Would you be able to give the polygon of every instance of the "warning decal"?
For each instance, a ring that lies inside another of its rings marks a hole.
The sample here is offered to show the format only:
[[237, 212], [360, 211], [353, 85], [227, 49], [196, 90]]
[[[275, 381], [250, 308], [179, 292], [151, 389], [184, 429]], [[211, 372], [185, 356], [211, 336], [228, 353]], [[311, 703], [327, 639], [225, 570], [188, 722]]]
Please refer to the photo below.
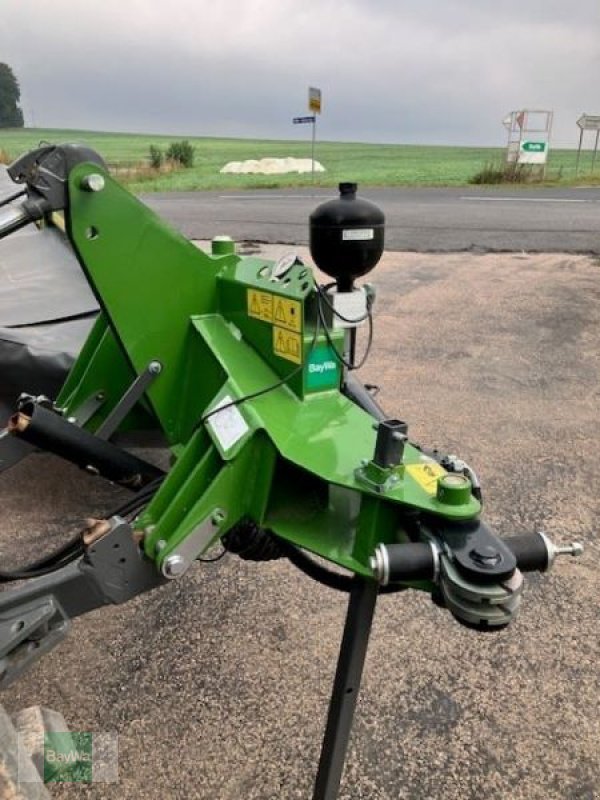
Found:
[[273, 351], [278, 356], [298, 364], [302, 364], [302, 340], [300, 335], [274, 325], [273, 330]]
[[248, 289], [247, 294], [247, 301], [248, 315], [257, 319], [271, 323], [273, 322], [273, 302], [274, 298], [272, 294], [264, 292]]
[[439, 478], [447, 473], [438, 463], [432, 461], [427, 463], [411, 464], [406, 466], [406, 471], [428, 494], [435, 495], [437, 490], [437, 483]]
[[302, 305], [299, 301], [281, 297], [265, 292], [252, 289], [247, 289], [247, 308], [249, 316], [262, 321], [268, 322], [298, 333], [302, 331]]
[[275, 296], [273, 298], [273, 323], [280, 326], [299, 333], [301, 330], [301, 302]]

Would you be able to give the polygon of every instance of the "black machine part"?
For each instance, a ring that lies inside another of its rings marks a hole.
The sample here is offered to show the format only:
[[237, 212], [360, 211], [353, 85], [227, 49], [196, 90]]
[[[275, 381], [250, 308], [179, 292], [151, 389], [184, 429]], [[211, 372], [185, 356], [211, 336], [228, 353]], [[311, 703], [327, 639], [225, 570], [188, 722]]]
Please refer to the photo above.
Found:
[[[383, 586], [393, 586], [395, 582], [428, 581], [434, 584], [432, 598], [439, 605], [446, 608], [462, 625], [484, 631], [496, 630], [509, 624], [519, 611], [523, 586], [523, 571], [547, 571], [558, 554], [577, 556], [584, 551], [579, 543], [557, 548], [544, 533], [524, 534], [503, 540], [497, 537], [482, 523], [475, 521], [454, 542], [444, 529], [430, 529], [425, 540], [377, 546], [370, 563], [376, 578]], [[470, 559], [473, 566], [466, 569], [465, 564]], [[506, 571], [511, 562], [515, 567]], [[490, 574], [486, 576], [482, 570], [488, 570]]]
[[[436, 581], [439, 575], [439, 562], [443, 549], [439, 540], [431, 539], [426, 541], [401, 543], [385, 545], [379, 544], [371, 561], [372, 567], [377, 578], [382, 585], [419, 580]], [[549, 571], [558, 555], [580, 556], [583, 551], [583, 546], [575, 542], [563, 547], [556, 546], [544, 532], [522, 534], [499, 540], [512, 554], [516, 563], [516, 568], [522, 572]]]
[[26, 185], [27, 199], [15, 208], [7, 207], [0, 217], [0, 239], [8, 235], [30, 223], [41, 219], [50, 212], [64, 210], [68, 203], [68, 175], [78, 163], [92, 162], [105, 169], [106, 165], [100, 156], [93, 150], [85, 146], [76, 144], [66, 144], [58, 146], [50, 145], [41, 147], [22, 156], [12, 163], [6, 170], [14, 183]]
[[0, 689], [8, 686], [37, 659], [64, 638], [68, 631], [70, 618], [81, 615], [105, 605], [122, 603], [142, 593], [167, 583], [156, 569], [154, 562], [146, 558], [138, 542], [134, 539], [131, 526], [118, 515], [104, 522], [103, 534], [88, 541], [82, 556], [44, 576], [27, 581], [22, 587], [0, 594]]
[[385, 215], [375, 204], [356, 196], [357, 183], [339, 183], [340, 197], [317, 206], [310, 216], [310, 251], [315, 264], [324, 272], [337, 280], [338, 291], [345, 292], [352, 291], [354, 280], [370, 272], [380, 260], [384, 247]]
[[131, 489], [136, 490], [164, 475], [163, 471], [146, 461], [74, 424], [55, 411], [42, 405], [38, 402], [27, 399], [21, 406], [18, 412], [11, 417], [7, 430], [15, 437], [45, 451], [51, 452], [93, 473]]
[[390, 468], [399, 465], [402, 461], [404, 446], [408, 438], [408, 426], [406, 422], [394, 419], [386, 419], [373, 426], [377, 428], [377, 435], [375, 451], [373, 460], [375, 464], [384, 469]]
[[435, 536], [451, 553], [457, 569], [465, 579], [478, 584], [492, 584], [510, 579], [517, 567], [517, 562], [513, 553], [503, 540], [496, 536], [483, 521], [477, 519], [461, 522], [455, 522], [447, 520], [435, 521]]

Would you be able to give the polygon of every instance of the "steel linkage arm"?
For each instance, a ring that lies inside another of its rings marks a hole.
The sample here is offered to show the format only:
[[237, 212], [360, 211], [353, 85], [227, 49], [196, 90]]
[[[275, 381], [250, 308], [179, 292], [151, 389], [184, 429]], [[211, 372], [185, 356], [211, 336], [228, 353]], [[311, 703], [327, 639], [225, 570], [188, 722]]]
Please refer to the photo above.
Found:
[[146, 558], [134, 537], [131, 526], [118, 515], [101, 522], [84, 535], [84, 554], [74, 561], [42, 577], [30, 580], [23, 586], [0, 593], [0, 688], [4, 688], [13, 682], [34, 662], [64, 638], [69, 629], [70, 619], [106, 605], [123, 603], [139, 594], [162, 585], [165, 581], [152, 561]]

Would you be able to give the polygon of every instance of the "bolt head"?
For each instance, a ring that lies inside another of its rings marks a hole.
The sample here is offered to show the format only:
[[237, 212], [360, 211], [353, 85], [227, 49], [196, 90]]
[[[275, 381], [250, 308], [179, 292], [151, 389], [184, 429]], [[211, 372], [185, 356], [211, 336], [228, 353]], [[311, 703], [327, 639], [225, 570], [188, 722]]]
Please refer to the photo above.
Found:
[[162, 568], [162, 572], [165, 577], [169, 579], [173, 579], [178, 577], [184, 573], [186, 569], [186, 563], [183, 557], [177, 554], [174, 554], [167, 557], [163, 563]]
[[214, 512], [211, 518], [212, 525], [216, 527], [220, 526], [224, 521], [226, 516], [224, 512], [219, 509]]
[[85, 191], [94, 192], [98, 192], [103, 190], [105, 186], [105, 179], [101, 174], [94, 173], [84, 176], [81, 182], [81, 188]]
[[469, 553], [470, 559], [481, 567], [488, 568], [494, 567], [502, 561], [501, 553], [492, 546], [488, 545], [484, 545], [472, 549]]

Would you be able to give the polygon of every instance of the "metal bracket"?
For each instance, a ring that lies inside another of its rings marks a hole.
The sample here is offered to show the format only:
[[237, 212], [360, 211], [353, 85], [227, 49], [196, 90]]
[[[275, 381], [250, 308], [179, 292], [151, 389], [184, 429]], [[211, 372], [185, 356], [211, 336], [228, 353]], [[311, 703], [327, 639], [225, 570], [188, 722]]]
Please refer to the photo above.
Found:
[[89, 421], [104, 403], [106, 398], [103, 392], [96, 392], [85, 400], [82, 404], [72, 411], [69, 419], [74, 421], [78, 426], [82, 427]]
[[0, 614], [0, 688], [4, 688], [13, 683], [29, 666], [61, 641], [67, 634], [71, 624], [56, 598], [52, 596], [47, 596], [38, 600]]
[[109, 439], [136, 404], [141, 398], [146, 390], [155, 379], [162, 372], [162, 364], [158, 361], [152, 360], [147, 367], [133, 382], [113, 409], [100, 426], [96, 432], [97, 437], [103, 439]]
[[110, 519], [111, 530], [88, 546], [81, 567], [81, 571], [97, 583], [106, 603], [120, 604], [145, 591], [151, 589], [164, 582], [159, 576], [155, 563], [146, 557], [138, 542], [134, 539], [131, 526], [119, 517], [114, 517]]
[[29, 580], [17, 589], [0, 592], [0, 688], [6, 687], [36, 660], [60, 641], [67, 633], [70, 619], [105, 605], [122, 603], [135, 596], [165, 583], [165, 579], [159, 573], [154, 562], [146, 557], [133, 536], [131, 526], [118, 516], [109, 519], [108, 532], [90, 544], [81, 558], [43, 577]]
[[168, 579], [175, 579], [184, 574], [198, 556], [205, 551], [210, 544], [218, 535], [219, 530], [226, 518], [226, 513], [221, 509], [214, 509], [212, 513], [194, 528], [190, 533], [163, 561], [161, 569], [163, 575]]
[[385, 493], [397, 487], [401, 480], [404, 470], [403, 466], [386, 469], [382, 468], [370, 461], [363, 463], [360, 467], [355, 470], [354, 474], [357, 481], [363, 484], [373, 491], [379, 494]]

